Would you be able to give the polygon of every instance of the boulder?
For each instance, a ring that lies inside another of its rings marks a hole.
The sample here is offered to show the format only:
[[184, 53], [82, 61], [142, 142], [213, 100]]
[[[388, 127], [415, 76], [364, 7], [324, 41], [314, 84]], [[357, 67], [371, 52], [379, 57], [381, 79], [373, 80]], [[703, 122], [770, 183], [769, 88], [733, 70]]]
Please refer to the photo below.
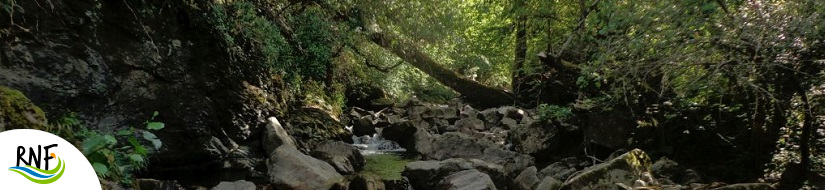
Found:
[[386, 190], [408, 190], [412, 189], [412, 188], [409, 181], [406, 177], [402, 177], [402, 179], [383, 179], [382, 182], [383, 183]]
[[425, 153], [431, 151], [432, 141], [432, 135], [426, 130], [421, 128], [414, 125], [413, 121], [404, 121], [404, 122], [393, 124], [386, 128], [382, 129], [382, 135], [385, 139], [397, 142], [401, 147], [413, 152], [418, 153]]
[[482, 120], [475, 118], [464, 118], [455, 122], [455, 126], [460, 130], [468, 129], [478, 131], [482, 131], [486, 128], [484, 123]]
[[510, 189], [515, 190], [533, 190], [536, 185], [540, 182], [537, 173], [537, 169], [534, 165], [522, 171], [514, 180], [513, 184], [512, 184]]
[[540, 122], [537, 122], [530, 125], [516, 127], [511, 130], [508, 137], [513, 146], [513, 150], [523, 154], [540, 155], [549, 155], [560, 148], [560, 137], [558, 134], [559, 131], [557, 126], [553, 124], [544, 124]]
[[358, 136], [371, 135], [376, 133], [376, 126], [375, 128], [376, 123], [371, 115], [366, 115], [368, 116], [364, 116], [360, 117], [353, 121], [353, 126], [352, 131], [353, 135]]
[[418, 106], [413, 106], [407, 110], [407, 117], [411, 120], [419, 120], [423, 118], [422, 115], [423, 114], [428, 111], [429, 111], [429, 107], [428, 107], [421, 105], [416, 105]]
[[683, 171], [681, 175], [677, 175], [677, 180], [676, 182], [680, 184], [703, 183], [702, 182], [704, 181], [701, 176], [698, 172], [692, 169], [687, 169]]
[[511, 118], [518, 121], [522, 119], [526, 114], [527, 113], [523, 110], [512, 106], [505, 106], [497, 109], [498, 113], [505, 118]]
[[565, 182], [562, 186], [562, 190], [586, 190], [609, 189], [616, 189], [618, 184], [628, 187], [633, 187], [637, 179], [645, 173], [650, 172], [650, 159], [642, 150], [634, 149], [616, 158], [604, 163], [589, 167]]
[[397, 115], [386, 115], [387, 119], [386, 117], [387, 122], [391, 125], [392, 124], [400, 123], [400, 122], [404, 121], [401, 116]]
[[[680, 174], [684, 174], [684, 170], [680, 168], [677, 162], [671, 160], [666, 157], [662, 157], [651, 165], [651, 172], [657, 176], [662, 178], [669, 179], [675, 179], [685, 177]], [[699, 181], [691, 181], [694, 182], [701, 182]], [[680, 179], [676, 181], [682, 181]]]
[[490, 141], [483, 139], [478, 139], [461, 133], [453, 132], [448, 132], [434, 138], [429, 152], [422, 152], [423, 156], [428, 159], [439, 160], [443, 160], [451, 158], [459, 158], [478, 159], [490, 163], [504, 166], [506, 176], [515, 176], [517, 173], [533, 164], [533, 158], [530, 156], [507, 150], [500, 146]]
[[276, 189], [305, 190], [324, 189], [329, 189], [340, 183], [344, 180], [343, 176], [336, 172], [335, 168], [329, 164], [325, 162], [304, 154], [293, 147], [287, 146], [280, 146], [272, 153], [266, 163], [268, 169], [269, 181]]
[[562, 182], [553, 177], [549, 176], [547, 176], [542, 179], [540, 183], [536, 186], [535, 190], [557, 190], [562, 186]]
[[473, 169], [487, 174], [494, 182], [498, 187], [503, 188], [508, 181], [506, 177], [502, 166], [485, 162], [477, 159], [465, 159], [455, 158], [441, 161], [430, 160], [426, 161], [417, 161], [408, 163], [405, 167], [405, 170], [401, 173], [408, 178], [411, 185], [416, 189], [432, 189], [437, 186], [436, 182], [443, 178], [456, 172]]
[[386, 189], [383, 182], [379, 177], [368, 175], [358, 175], [358, 176], [351, 180], [348, 187], [349, 187], [348, 190], [384, 190]]
[[555, 179], [560, 181], [564, 181], [566, 180], [573, 174], [577, 171], [575, 167], [572, 167], [565, 163], [561, 162], [557, 162], [555, 163], [550, 165], [546, 167], [538, 172], [538, 177], [540, 178], [551, 177]]
[[454, 107], [440, 107], [434, 110], [437, 118], [445, 119], [446, 120], [450, 120], [454, 119], [458, 117], [458, 113], [459, 111]]
[[44, 130], [47, 124], [47, 121], [44, 112], [30, 101], [22, 92], [2, 86], [0, 86], [0, 132], [13, 129], [37, 129]]
[[473, 108], [469, 105], [465, 105], [460, 111], [460, 117], [463, 118], [478, 118], [479, 112], [479, 111]]
[[513, 129], [519, 126], [517, 121], [511, 118], [503, 118], [501, 121], [502, 126], [506, 128], [504, 129]]
[[265, 126], [265, 130], [263, 134], [263, 146], [266, 155], [270, 155], [274, 150], [282, 145], [288, 146], [295, 147], [295, 144], [292, 138], [281, 125], [277, 118], [273, 117], [269, 117]]
[[329, 140], [343, 141], [348, 143], [352, 143], [352, 133], [346, 129], [344, 125], [333, 117], [328, 112], [315, 108], [302, 108], [290, 113], [287, 119], [284, 129], [296, 140], [295, 142], [299, 150], [306, 152], [308, 152], [320, 143]]
[[734, 184], [721, 187], [712, 189], [713, 190], [772, 190], [776, 189], [775, 187], [768, 183], [742, 183], [740, 184]]
[[436, 189], [439, 190], [495, 190], [497, 189], [492, 181], [488, 175], [477, 170], [472, 169], [459, 172], [457, 172], [446, 177], [439, 182]]
[[320, 159], [333, 166], [335, 170], [342, 174], [354, 174], [362, 170], [366, 163], [364, 158], [358, 149], [351, 145], [340, 141], [327, 141], [316, 147], [311, 153], [313, 157]]
[[482, 111], [480, 113], [485, 121], [488, 123], [495, 124], [500, 121], [502, 117], [497, 110], [498, 109], [493, 108], [489, 108]]
[[237, 180], [239, 181], [229, 182], [221, 182], [216, 186], [211, 189], [212, 190], [255, 190], [257, 186], [253, 183], [248, 181], [242, 180]]

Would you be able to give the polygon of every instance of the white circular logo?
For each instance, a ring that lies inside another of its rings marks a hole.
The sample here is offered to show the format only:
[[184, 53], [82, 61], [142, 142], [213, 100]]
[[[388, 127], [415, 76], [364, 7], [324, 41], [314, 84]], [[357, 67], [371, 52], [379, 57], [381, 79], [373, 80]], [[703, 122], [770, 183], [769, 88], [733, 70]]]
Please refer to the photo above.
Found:
[[29, 129], [20, 129], [0, 132], [0, 167], [6, 170], [0, 170], [0, 189], [23, 189], [36, 190], [73, 189], [101, 190], [100, 183], [94, 170], [89, 162], [83, 154], [69, 142], [57, 136], [47, 132]]

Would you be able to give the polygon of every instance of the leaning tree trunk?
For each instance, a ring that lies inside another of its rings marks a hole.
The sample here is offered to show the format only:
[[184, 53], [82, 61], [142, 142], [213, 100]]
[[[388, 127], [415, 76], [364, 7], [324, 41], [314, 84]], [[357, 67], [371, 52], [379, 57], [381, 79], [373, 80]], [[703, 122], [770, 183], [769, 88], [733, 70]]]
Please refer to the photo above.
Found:
[[502, 90], [486, 86], [474, 81], [463, 78], [456, 73], [442, 66], [435, 61], [422, 51], [414, 44], [395, 37], [390, 34], [379, 32], [375, 32], [370, 35], [370, 40], [382, 47], [388, 50], [421, 71], [434, 78], [441, 83], [461, 94], [466, 101], [477, 106], [484, 107], [492, 107], [504, 105], [513, 104], [514, 100], [513, 96], [509, 93]]
[[[526, 59], [527, 49], [527, 30], [526, 32], [527, 21], [526, 16], [520, 15], [516, 19], [515, 24], [516, 34], [514, 54], [514, 63], [512, 69], [511, 84], [512, 88], [512, 92], [518, 94], [522, 91], [520, 89], [522, 82], [523, 77], [522, 74], [522, 69], [524, 65]], [[518, 0], [515, 7], [520, 8], [524, 6], [524, 0]]]

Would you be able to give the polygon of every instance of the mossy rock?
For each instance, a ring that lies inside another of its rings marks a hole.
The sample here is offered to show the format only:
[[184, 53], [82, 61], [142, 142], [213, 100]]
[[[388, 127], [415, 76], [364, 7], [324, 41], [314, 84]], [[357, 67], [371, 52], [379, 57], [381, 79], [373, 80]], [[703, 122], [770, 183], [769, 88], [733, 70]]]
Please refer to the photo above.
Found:
[[561, 190], [586, 190], [609, 189], [617, 189], [619, 184], [629, 187], [633, 186], [636, 179], [640, 179], [643, 174], [650, 172], [650, 158], [646, 153], [638, 149], [634, 149], [605, 163], [593, 166], [584, 170], [579, 174], [566, 181], [562, 186]]
[[44, 112], [30, 101], [22, 92], [6, 87], [0, 85], [0, 131], [15, 129], [38, 129], [42, 130], [46, 128], [47, 122]]
[[328, 140], [341, 141], [352, 143], [352, 133], [346, 129], [344, 125], [331, 116], [328, 112], [315, 108], [301, 108], [298, 110], [292, 111], [286, 119], [286, 123], [285, 130], [296, 139], [296, 144], [301, 151], [308, 152], [313, 149], [320, 143]]

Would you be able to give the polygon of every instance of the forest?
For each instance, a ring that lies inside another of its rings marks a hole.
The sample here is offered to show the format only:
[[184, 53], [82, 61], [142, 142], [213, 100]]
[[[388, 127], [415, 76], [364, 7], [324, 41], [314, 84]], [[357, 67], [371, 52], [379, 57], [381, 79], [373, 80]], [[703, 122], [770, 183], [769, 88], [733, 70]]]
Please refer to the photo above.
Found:
[[650, 0], [628, 1], [588, 0], [53, 0], [0, 0], [0, 130], [35, 129], [61, 136], [83, 153], [99, 178], [102, 189], [195, 189], [480, 190], [616, 189], [621, 190], [704, 190], [825, 189], [825, 0]]

